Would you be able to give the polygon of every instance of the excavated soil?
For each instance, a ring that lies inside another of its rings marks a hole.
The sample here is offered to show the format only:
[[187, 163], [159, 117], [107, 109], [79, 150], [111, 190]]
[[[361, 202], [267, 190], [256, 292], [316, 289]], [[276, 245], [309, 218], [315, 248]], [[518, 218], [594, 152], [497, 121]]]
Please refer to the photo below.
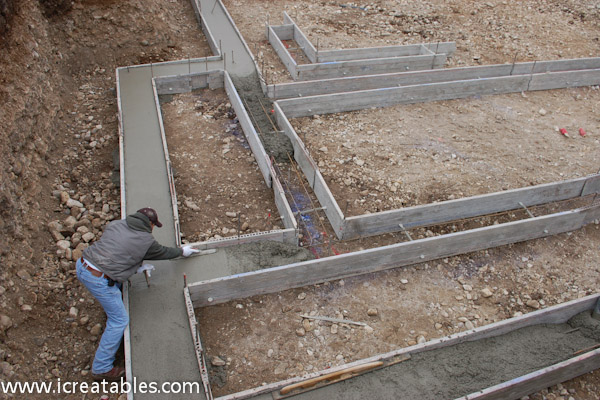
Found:
[[[295, 119], [292, 124], [308, 148], [341, 208], [350, 216], [383, 211], [581, 177], [598, 172], [600, 163], [600, 91], [597, 86], [580, 88], [490, 96], [392, 107]], [[559, 128], [566, 128], [568, 137], [559, 132]]]
[[[72, 260], [46, 227], [52, 220], [64, 221], [69, 215], [88, 225], [97, 238], [106, 222], [120, 216], [118, 187], [112, 181], [113, 151], [118, 147], [114, 69], [120, 66], [211, 55], [188, 1], [0, 1], [0, 379], [14, 381], [90, 381], [89, 369], [105, 317], [99, 306], [75, 278]], [[205, 308], [199, 314], [208, 353], [227, 359], [225, 393], [277, 380], [441, 336], [596, 292], [600, 281], [599, 225], [592, 225], [573, 233], [386, 272]], [[476, 3], [464, 0], [417, 2], [376, 1], [369, 4], [284, 0], [228, 0], [225, 3], [273, 82], [288, 80], [263, 35], [267, 13], [275, 24], [285, 8], [319, 48], [338, 48], [455, 40], [457, 52], [449, 66], [597, 56], [600, 8], [595, 1], [489, 1]], [[598, 371], [530, 396], [535, 399], [596, 399], [600, 390]], [[302, 322], [299, 312], [367, 321], [373, 330]], [[575, 147], [595, 141], [594, 131], [586, 139], [577, 136], [579, 121], [567, 121], [571, 138], [556, 138]], [[64, 192], [85, 207], [69, 207], [59, 199]], [[558, 115], [558, 108], [544, 106], [548, 114], [539, 119]], [[504, 123], [506, 107], [494, 111]], [[60, 395], [60, 399], [81, 399], [81, 395]]]
[[192, 93], [176, 95], [161, 104], [169, 155], [175, 170], [175, 186], [178, 198], [178, 208], [183, 239], [189, 242], [196, 242], [254, 232], [267, 231], [278, 227], [275, 221], [278, 215], [272, 191], [268, 189], [223, 88], [216, 90], [204, 89]]

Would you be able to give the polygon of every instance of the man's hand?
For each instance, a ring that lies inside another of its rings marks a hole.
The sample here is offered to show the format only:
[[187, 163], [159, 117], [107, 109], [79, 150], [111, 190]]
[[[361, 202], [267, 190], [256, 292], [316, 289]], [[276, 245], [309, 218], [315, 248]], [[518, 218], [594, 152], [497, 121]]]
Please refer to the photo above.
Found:
[[195, 253], [199, 253], [200, 251], [200, 250], [192, 248], [191, 244], [187, 246], [183, 246], [182, 248], [183, 252], [183, 257], [188, 257], [191, 255]]
[[155, 270], [155, 267], [151, 264], [143, 264], [142, 266], [138, 268], [137, 273], [142, 273], [147, 270], [147, 274], [150, 278], [151, 274], [151, 271]]

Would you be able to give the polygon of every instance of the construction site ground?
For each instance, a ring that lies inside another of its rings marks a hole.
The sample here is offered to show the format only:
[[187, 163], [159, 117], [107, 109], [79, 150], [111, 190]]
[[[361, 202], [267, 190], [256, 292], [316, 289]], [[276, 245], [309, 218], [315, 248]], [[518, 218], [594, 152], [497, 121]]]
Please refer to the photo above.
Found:
[[239, 124], [223, 89], [214, 90], [206, 89], [190, 93], [177, 95], [161, 104], [169, 153], [175, 170], [175, 186], [178, 197], [178, 207], [183, 239], [188, 242], [196, 242], [254, 232], [267, 231], [277, 227], [277, 212], [272, 191], [268, 190]]
[[[73, 2], [24, 0], [12, 6], [9, 30], [0, 29], [2, 53], [0, 60], [0, 124], [6, 133], [0, 137], [1, 158], [0, 249], [3, 267], [0, 276], [0, 378], [8, 381], [91, 381], [89, 369], [105, 318], [101, 308], [74, 276], [73, 254], [57, 251], [57, 241], [48, 228], [50, 221], [87, 217], [60, 200], [62, 192], [85, 205], [96, 238], [109, 220], [119, 217], [119, 192], [113, 180], [113, 153], [119, 143], [114, 71], [117, 66], [208, 56], [210, 52], [188, 0], [77, 1]], [[224, 387], [212, 386], [216, 394], [228, 393], [325, 368], [516, 315], [597, 292], [600, 280], [600, 226], [596, 224], [571, 233], [405, 268], [247, 299], [198, 310], [203, 341], [210, 356], [220, 356], [228, 363], [218, 373]], [[307, 1], [229, 1], [224, 2], [253, 52], [256, 48], [272, 80], [289, 80], [266, 42], [263, 22], [281, 23], [281, 10], [287, 10], [314, 43], [326, 49], [456, 40], [458, 48], [449, 66], [473, 65], [521, 61], [598, 56], [600, 9], [593, 1], [456, 1], [347, 3]], [[598, 167], [598, 90], [587, 88], [556, 92], [515, 95], [385, 109], [390, 118], [414, 119], [415, 110], [436, 110], [420, 123], [451, 116], [440, 110], [441, 104], [473, 117], [455, 125], [456, 137], [432, 125], [425, 146], [465, 145], [480, 158], [485, 150], [476, 139], [493, 126], [500, 156], [507, 156], [522, 139], [523, 155], [530, 167], [523, 176], [517, 163], [494, 163], [494, 179], [478, 181], [477, 194], [499, 183], [513, 187], [584, 175]], [[596, 371], [530, 396], [534, 399], [596, 399], [600, 390], [600, 373]], [[453, 173], [460, 188], [448, 186], [414, 189], [420, 196], [409, 197], [416, 205], [471, 193], [475, 184], [465, 186], [458, 171]], [[370, 329], [303, 321], [299, 313], [342, 318], [368, 323]], [[422, 168], [420, 181], [432, 183], [433, 168]], [[348, 114], [348, 121], [373, 113], [379, 119], [379, 110]], [[248, 163], [241, 175], [256, 170], [243, 152], [239, 161]], [[242, 200], [223, 212], [243, 210], [249, 201]], [[554, 126], [567, 127], [571, 138], [564, 138], [554, 130]], [[218, 223], [229, 229], [237, 227], [230, 217]], [[425, 137], [406, 129], [412, 143]], [[448, 163], [460, 162], [460, 152], [452, 152]], [[404, 161], [403, 173], [412, 171], [411, 159]], [[185, 234], [203, 239], [201, 233], [184, 229]], [[81, 399], [81, 395], [60, 395], [60, 399]], [[428, 148], [411, 147], [410, 151], [424, 153]], [[478, 128], [474, 138], [463, 131]], [[587, 138], [578, 135], [579, 127], [586, 129]], [[260, 195], [273, 196], [265, 185]], [[524, 140], [539, 135], [540, 143]], [[544, 144], [542, 159], [534, 162]], [[332, 116], [319, 118], [326, 125]], [[406, 176], [393, 176], [406, 184]], [[440, 162], [447, 155], [439, 150]], [[505, 136], [513, 138], [506, 147]]]

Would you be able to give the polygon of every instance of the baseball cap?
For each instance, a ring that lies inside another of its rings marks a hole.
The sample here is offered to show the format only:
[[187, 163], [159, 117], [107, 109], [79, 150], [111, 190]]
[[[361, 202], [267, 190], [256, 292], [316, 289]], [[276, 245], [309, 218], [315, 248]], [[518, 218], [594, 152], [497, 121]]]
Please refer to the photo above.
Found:
[[159, 228], [162, 227], [162, 223], [159, 222], [158, 218], [157, 213], [154, 209], [150, 208], [143, 208], [136, 211], [146, 216], [147, 216], [150, 221]]

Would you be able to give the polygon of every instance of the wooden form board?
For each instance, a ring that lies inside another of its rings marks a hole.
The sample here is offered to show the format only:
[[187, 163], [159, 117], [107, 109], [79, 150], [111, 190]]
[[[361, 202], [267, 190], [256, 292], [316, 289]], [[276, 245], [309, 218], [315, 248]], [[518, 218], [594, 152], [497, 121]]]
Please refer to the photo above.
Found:
[[202, 250], [216, 249], [226, 247], [261, 241], [273, 241], [287, 243], [297, 245], [298, 241], [296, 229], [283, 229], [281, 230], [276, 230], [264, 232], [259, 232], [224, 238], [192, 243], [190, 245], [197, 249]]
[[294, 149], [294, 159], [295, 159], [320, 203], [334, 231], [338, 237], [341, 237], [344, 223], [344, 217], [342, 212], [327, 185], [315, 162], [309, 154], [303, 143], [278, 105], [274, 103], [273, 107], [275, 114], [276, 120], [279, 126], [290, 140]]
[[267, 35], [269, 42], [280, 59], [289, 72], [292, 79], [296, 80], [297, 74], [297, 64], [283, 43], [282, 40], [293, 37], [293, 25], [284, 25], [282, 26], [267, 26]]
[[575, 230], [600, 217], [600, 205], [592, 208], [564, 212], [439, 236], [329, 257], [294, 264], [195, 283], [190, 286], [190, 293], [195, 306], [205, 306], [260, 294], [270, 293], [383, 270], [400, 267], [499, 246], [552, 235]]
[[[447, 59], [447, 54], [440, 52], [435, 53], [430, 49], [448, 49], [453, 51], [456, 46], [452, 43], [442, 43], [426, 45], [414, 45], [390, 46], [379, 48], [336, 50], [321, 52], [315, 49], [297, 26], [288, 15], [284, 13], [285, 25], [267, 26], [266, 31], [267, 39], [286, 67], [293, 80], [301, 81], [349, 76], [368, 75], [401, 71], [430, 69], [443, 67]], [[298, 64], [281, 40], [297, 40], [313, 64]], [[318, 62], [314, 63], [315, 57]]]
[[465, 98], [478, 95], [486, 95], [528, 91], [533, 90], [546, 90], [570, 87], [600, 85], [600, 69], [593, 70], [552, 72], [526, 75], [516, 75], [436, 83], [358, 91], [281, 100], [277, 101], [288, 118], [351, 111], [374, 107], [382, 107], [394, 105]]
[[[286, 386], [358, 366], [377, 361], [392, 361], [404, 356], [451, 346], [462, 343], [480, 340], [497, 336], [520, 329], [539, 324], [553, 324], [564, 323], [574, 316], [587, 310], [591, 310], [600, 298], [600, 294], [594, 294], [581, 299], [578, 299], [523, 315], [448, 336], [412, 346], [403, 348], [325, 370], [315, 372], [301, 377], [297, 377], [221, 397], [217, 400], [240, 400], [254, 397], [258, 395], [277, 391]], [[575, 367], [578, 372], [585, 373], [597, 368], [594, 363], [598, 361], [600, 350], [596, 350], [555, 365], [515, 379], [506, 383], [486, 389], [481, 392], [463, 397], [459, 400], [468, 400], [475, 399], [482, 400], [516, 398], [521, 396], [487, 397], [471, 397], [483, 393], [493, 393], [494, 389], [502, 385], [510, 385], [514, 387], [530, 387], [530, 375], [534, 374], [543, 379], [547, 387], [567, 379], [562, 379], [565, 373], [571, 373]], [[554, 370], [562, 368], [564, 363], [574, 367], [569, 371], [564, 370], [558, 374], [553, 374]], [[596, 359], [591, 364], [589, 358]], [[531, 391], [520, 396], [533, 392]]]
[[273, 168], [271, 168], [271, 173], [274, 178], [273, 181], [273, 188], [275, 200], [276, 205], [283, 222], [285, 228], [294, 230], [298, 229], [296, 219], [292, 211], [286, 196], [282, 185], [275, 172]]
[[444, 42], [420, 44], [386, 46], [369, 48], [338, 49], [328, 50], [317, 50], [290, 16], [284, 10], [283, 15], [284, 25], [293, 25], [293, 35], [286, 34], [286, 37], [281, 37], [284, 41], [293, 38], [303, 51], [309, 60], [313, 63], [335, 62], [344, 61], [407, 56], [420, 55], [445, 54], [448, 58], [456, 51], [456, 44], [453, 42]]
[[600, 174], [587, 177], [488, 194], [424, 205], [345, 218], [342, 239], [348, 239], [363, 236], [369, 236], [392, 232], [401, 231], [400, 224], [406, 229], [439, 224], [461, 219], [521, 208], [523, 203], [526, 207], [560, 201], [588, 194], [600, 192]]
[[283, 13], [284, 25], [293, 25], [294, 29], [293, 34], [293, 38], [312, 64], [318, 62], [317, 55], [317, 50], [314, 46], [299, 27], [295, 23], [289, 15], [284, 11]]
[[296, 76], [291, 76], [295, 80], [302, 81], [349, 76], [368, 75], [393, 72], [433, 69], [442, 67], [445, 65], [447, 58], [445, 54], [432, 54], [430, 55], [422, 55], [380, 58], [340, 61], [333, 61], [324, 63], [310, 64], [301, 64], [296, 66]]
[[228, 73], [224, 71], [224, 77], [225, 89], [242, 127], [245, 135], [251, 148], [260, 170], [268, 187], [272, 187], [271, 162], [257, 133], [230, 77]]
[[367, 90], [398, 86], [406, 86], [454, 81], [517, 75], [529, 75], [533, 73], [540, 73], [566, 71], [580, 71], [600, 68], [600, 58], [589, 58], [585, 59], [578, 59], [519, 63], [442, 69], [410, 72], [393, 73], [367, 76], [350, 77], [315, 81], [285, 83], [267, 86], [267, 92], [268, 97], [277, 99], [312, 96], [316, 95]]
[[190, 330], [192, 337], [198, 365], [200, 372], [201, 379], [205, 393], [205, 395], [208, 400], [212, 400], [213, 398], [210, 385], [210, 382], [206, 365], [205, 354], [202, 345], [197, 320], [195, 315], [194, 308], [189, 295], [189, 291], [187, 287], [184, 287], [184, 299], [189, 322]]
[[558, 383], [566, 381], [594, 370], [600, 368], [600, 348], [581, 355], [531, 373], [477, 392], [462, 397], [456, 400], [494, 400], [517, 399], [536, 392], [554, 385]]
[[220, 70], [214, 70], [200, 73], [194, 73], [186, 75], [166, 76], [153, 78], [153, 82], [156, 88], [156, 95], [165, 95], [187, 93], [191, 92], [191, 91], [204, 88], [215, 89], [224, 87], [224, 71]]
[[181, 234], [176, 191], [172, 163], [170, 159], [169, 154], [164, 125], [158, 92], [156, 82], [156, 78], [152, 78], [152, 86], [155, 105], [158, 119], [161, 138], [166, 165], [167, 175], [168, 182], [171, 200], [171, 205], [173, 214], [173, 218], [176, 243], [179, 247], [181, 244]]

